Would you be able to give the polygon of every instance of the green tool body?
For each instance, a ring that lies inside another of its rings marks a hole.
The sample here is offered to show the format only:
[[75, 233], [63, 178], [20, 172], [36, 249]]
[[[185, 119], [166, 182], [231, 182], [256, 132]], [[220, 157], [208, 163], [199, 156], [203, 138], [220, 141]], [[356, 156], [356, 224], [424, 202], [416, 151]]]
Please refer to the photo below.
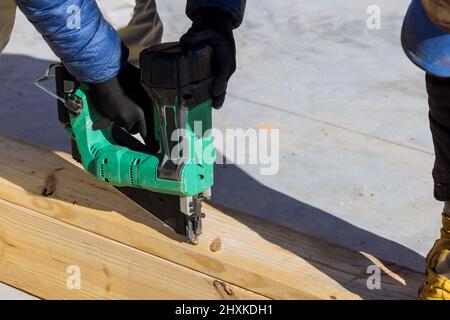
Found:
[[[84, 168], [102, 182], [113, 185], [161, 219], [179, 233], [187, 236], [190, 242], [195, 243], [202, 230], [201, 220], [204, 216], [201, 212], [201, 202], [210, 197], [210, 190], [213, 184], [213, 173], [215, 157], [212, 134], [212, 102], [210, 94], [212, 79], [211, 64], [212, 50], [206, 47], [184, 53], [177, 43], [168, 43], [155, 46], [143, 51], [140, 58], [141, 82], [152, 102], [145, 111], [148, 129], [152, 131], [153, 147], [139, 142], [125, 131], [102, 117], [97, 111], [91, 99], [89, 86], [74, 80], [61, 64], [55, 67], [59, 118], [72, 138], [72, 152], [75, 158], [83, 164]], [[36, 81], [37, 85], [45, 90], [39, 83], [48, 79], [51, 66], [47, 72], [46, 77]]]
[[[67, 130], [72, 134], [76, 142], [84, 168], [100, 180], [118, 187], [134, 187], [156, 192], [182, 196], [192, 196], [201, 194], [213, 185], [213, 162], [215, 158], [212, 137], [210, 133], [212, 108], [210, 99], [188, 110], [178, 109], [177, 105], [168, 105], [158, 106], [165, 114], [167, 110], [176, 115], [184, 118], [186, 120], [174, 119], [177, 125], [183, 124], [181, 137], [173, 147], [182, 149], [184, 153], [174, 160], [172, 153], [179, 153], [172, 149], [168, 154], [164, 153], [164, 146], [154, 153], [147, 153], [135, 151], [118, 144], [113, 137], [111, 123], [102, 128], [95, 128], [95, 123], [100, 123], [104, 120], [95, 109], [89, 98], [89, 89], [86, 85], [82, 85], [73, 93], [82, 101], [83, 111], [79, 114], [70, 114], [70, 126]], [[157, 140], [162, 147], [165, 138], [171, 139], [172, 132], [165, 131], [161, 134], [161, 125], [155, 126]], [[195, 129], [196, 122], [201, 128], [200, 135], [196, 134]], [[168, 169], [163, 167], [165, 161], [172, 166]], [[168, 128], [165, 121], [162, 128]], [[184, 144], [185, 139], [190, 142]], [[175, 162], [181, 162], [178, 166]], [[155, 119], [159, 119], [156, 114]]]

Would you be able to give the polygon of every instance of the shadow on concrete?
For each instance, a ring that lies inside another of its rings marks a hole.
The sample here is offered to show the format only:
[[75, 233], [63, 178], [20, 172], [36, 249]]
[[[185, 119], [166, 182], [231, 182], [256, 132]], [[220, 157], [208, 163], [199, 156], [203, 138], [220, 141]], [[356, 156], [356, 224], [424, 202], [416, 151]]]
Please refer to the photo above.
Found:
[[[420, 270], [423, 265], [423, 257], [415, 252], [404, 246], [357, 227], [324, 211], [297, 200], [261, 184], [236, 166], [230, 165], [216, 166], [216, 184], [213, 191], [215, 206], [223, 205], [244, 212], [250, 213], [279, 223], [290, 228], [348, 247], [354, 250], [365, 252], [375, 256], [389, 257], [394, 261], [400, 261], [409, 266]], [[33, 83], [34, 79], [42, 75], [50, 62], [19, 55], [2, 55], [0, 59], [0, 95], [2, 99], [0, 110], [0, 132], [15, 136], [24, 140], [45, 146], [53, 149], [70, 152], [69, 139], [57, 119], [56, 102], [50, 97], [38, 90]], [[364, 298], [370, 299], [375, 295], [367, 289], [365, 284], [349, 282], [344, 283], [340, 282], [342, 286]], [[405, 273], [405, 291], [414, 292], [417, 288], [417, 279], [410, 281]], [[325, 270], [322, 263], [310, 263], [333, 278], [335, 274], [329, 272], [330, 266]], [[290, 247], [286, 249], [302, 257], [301, 248]], [[131, 216], [127, 217], [146, 224], [146, 219], [137, 219]], [[367, 259], [367, 266], [373, 265], [373, 261]], [[282, 248], [284, 243], [275, 243]], [[238, 214], [235, 219], [240, 219]]]
[[309, 205], [262, 184], [235, 165], [216, 165], [215, 176], [216, 183], [213, 189], [214, 203], [258, 216], [293, 229], [357, 251], [363, 251], [384, 259], [388, 261], [392, 261], [418, 271], [424, 270], [424, 257], [412, 250], [391, 240], [379, 236], [366, 230], [362, 229], [318, 208]]

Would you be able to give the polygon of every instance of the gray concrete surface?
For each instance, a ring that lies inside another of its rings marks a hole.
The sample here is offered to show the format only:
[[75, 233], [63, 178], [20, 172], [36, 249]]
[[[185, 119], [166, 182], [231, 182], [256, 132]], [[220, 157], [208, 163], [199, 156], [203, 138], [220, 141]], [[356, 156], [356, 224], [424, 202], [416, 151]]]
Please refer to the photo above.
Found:
[[0, 301], [3, 300], [37, 300], [37, 298], [21, 291], [12, 287], [6, 285], [2, 283], [0, 283]]
[[[399, 43], [400, 27], [409, 1], [367, 0], [334, 1], [330, 0], [249, 0], [245, 24], [236, 33], [239, 67], [231, 83], [226, 107], [214, 114], [215, 127], [221, 128], [279, 128], [281, 137], [281, 168], [277, 176], [261, 176], [256, 165], [234, 165], [218, 166], [213, 201], [245, 211], [351, 248], [375, 254], [383, 258], [422, 270], [424, 257], [439, 234], [441, 204], [433, 200], [431, 172], [434, 157], [428, 123], [423, 73], [405, 59]], [[13, 38], [4, 55], [0, 57], [0, 93], [3, 103], [0, 109], [1, 131], [56, 149], [68, 150], [67, 139], [57, 120], [53, 101], [33, 87], [33, 79], [42, 74], [49, 61], [55, 58], [26, 20], [19, 15]], [[177, 40], [190, 24], [183, 14], [184, 0], [157, 2], [165, 24], [165, 40]], [[366, 8], [374, 4], [381, 8], [381, 30], [368, 30], [366, 26]]]

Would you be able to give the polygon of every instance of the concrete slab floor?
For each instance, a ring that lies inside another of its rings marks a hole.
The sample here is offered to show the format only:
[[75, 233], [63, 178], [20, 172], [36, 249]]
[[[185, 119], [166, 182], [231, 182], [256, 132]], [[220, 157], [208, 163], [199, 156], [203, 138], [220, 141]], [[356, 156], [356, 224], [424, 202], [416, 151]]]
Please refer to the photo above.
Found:
[[[247, 16], [243, 25], [236, 33], [239, 67], [230, 84], [227, 105], [214, 115], [215, 126], [220, 129], [235, 128], [280, 128], [280, 170], [276, 176], [261, 176], [259, 165], [217, 165], [214, 201], [272, 220], [357, 250], [362, 250], [419, 270], [423, 270], [423, 258], [439, 234], [441, 205], [433, 200], [431, 170], [434, 156], [428, 125], [426, 97], [422, 72], [416, 68], [404, 57], [399, 41], [401, 25], [409, 0], [350, 0], [339, 2], [328, 0], [260, 0], [248, 2]], [[33, 80], [44, 72], [47, 64], [56, 59], [26, 19], [19, 14], [11, 42], [0, 59], [0, 95], [3, 101], [0, 109], [1, 131], [59, 150], [68, 150], [67, 138], [57, 120], [54, 101], [34, 88]], [[185, 0], [158, 1], [160, 11], [165, 25], [165, 41], [177, 40], [190, 24], [184, 14]], [[370, 30], [366, 27], [367, 9], [371, 4], [381, 7], [381, 30]], [[6, 295], [0, 286], [0, 299]]]
[[38, 300], [37, 298], [21, 291], [17, 289], [6, 285], [2, 283], [0, 283], [0, 301], [3, 300]]

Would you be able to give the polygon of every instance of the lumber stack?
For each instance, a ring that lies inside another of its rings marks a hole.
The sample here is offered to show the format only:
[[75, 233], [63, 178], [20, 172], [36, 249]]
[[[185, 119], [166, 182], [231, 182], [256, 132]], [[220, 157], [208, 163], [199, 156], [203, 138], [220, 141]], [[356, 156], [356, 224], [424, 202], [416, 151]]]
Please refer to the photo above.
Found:
[[[423, 275], [403, 267], [384, 263], [365, 253], [351, 251], [280, 226], [234, 211], [209, 205], [205, 206], [204, 232], [197, 246], [190, 245], [112, 187], [99, 183], [72, 160], [70, 155], [51, 151], [0, 134], [0, 281], [46, 299], [415, 299], [418, 287], [423, 281]], [[381, 290], [367, 288], [367, 267], [377, 265], [381, 270]], [[68, 284], [72, 266], [79, 268], [81, 286], [74, 288]]]

